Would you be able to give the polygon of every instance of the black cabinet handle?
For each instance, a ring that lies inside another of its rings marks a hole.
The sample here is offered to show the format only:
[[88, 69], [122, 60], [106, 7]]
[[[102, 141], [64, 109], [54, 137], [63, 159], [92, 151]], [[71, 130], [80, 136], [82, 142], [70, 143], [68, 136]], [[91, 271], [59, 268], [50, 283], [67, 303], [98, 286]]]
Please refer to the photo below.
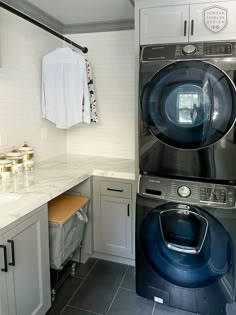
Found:
[[0, 245], [0, 249], [1, 248], [3, 249], [4, 257], [4, 268], [1, 268], [1, 271], [4, 272], [8, 272], [7, 256], [7, 247], [3, 245]]
[[130, 215], [130, 204], [128, 204], [127, 207], [127, 214], [129, 218]]
[[15, 241], [11, 240], [6, 241], [11, 244], [11, 248], [12, 262], [9, 263], [9, 266], [15, 266], [15, 251], [14, 242]]
[[194, 20], [191, 20], [191, 36], [193, 36], [194, 32]]
[[184, 36], [188, 35], [187, 34], [187, 20], [185, 20], [184, 23]]
[[108, 191], [121, 192], [123, 192], [123, 188], [122, 190], [117, 189], [107, 188]]

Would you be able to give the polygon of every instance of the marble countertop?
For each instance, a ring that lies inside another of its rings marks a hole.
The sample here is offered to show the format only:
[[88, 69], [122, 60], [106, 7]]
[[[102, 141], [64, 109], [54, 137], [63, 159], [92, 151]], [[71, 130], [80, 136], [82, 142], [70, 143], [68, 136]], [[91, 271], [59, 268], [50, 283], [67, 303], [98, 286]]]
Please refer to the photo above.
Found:
[[0, 194], [14, 194], [21, 197], [20, 198], [0, 207], [0, 234], [3, 233], [6, 227], [25, 216], [37, 208], [92, 176], [101, 176], [131, 180], [135, 180], [135, 164], [134, 160], [112, 158], [108, 158], [67, 154], [36, 164], [35, 168], [31, 171], [15, 175], [5, 179], [0, 179]]

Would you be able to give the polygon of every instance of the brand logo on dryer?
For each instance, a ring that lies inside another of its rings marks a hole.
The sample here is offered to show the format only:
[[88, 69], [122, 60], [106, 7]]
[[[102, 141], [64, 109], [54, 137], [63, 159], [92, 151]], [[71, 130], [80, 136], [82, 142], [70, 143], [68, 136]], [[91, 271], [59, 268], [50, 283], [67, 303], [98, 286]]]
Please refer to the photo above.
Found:
[[218, 33], [222, 31], [227, 25], [228, 21], [228, 12], [225, 8], [217, 6], [213, 6], [208, 8], [203, 11], [203, 19], [205, 27], [211, 32], [214, 33]]

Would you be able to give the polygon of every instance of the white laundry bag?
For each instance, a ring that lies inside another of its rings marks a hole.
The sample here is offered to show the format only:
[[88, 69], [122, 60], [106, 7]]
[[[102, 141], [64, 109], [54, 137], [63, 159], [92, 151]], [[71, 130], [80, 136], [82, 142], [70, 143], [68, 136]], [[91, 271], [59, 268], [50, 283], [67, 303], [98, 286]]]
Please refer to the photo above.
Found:
[[49, 221], [49, 238], [50, 258], [50, 262], [51, 268], [58, 270], [63, 264], [73, 253], [81, 244], [83, 238], [85, 226], [88, 221], [87, 212], [88, 206], [88, 202], [80, 208], [70, 216], [63, 222], [53, 222]]

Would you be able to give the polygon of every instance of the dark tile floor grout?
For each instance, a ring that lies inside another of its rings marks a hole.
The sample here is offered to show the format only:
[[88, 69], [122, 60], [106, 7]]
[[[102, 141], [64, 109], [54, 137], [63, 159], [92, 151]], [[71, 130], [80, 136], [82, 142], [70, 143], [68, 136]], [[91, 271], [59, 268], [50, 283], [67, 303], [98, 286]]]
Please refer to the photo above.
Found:
[[[77, 308], [72, 306], [72, 304], [71, 306], [70, 303], [76, 294], [83, 284], [87, 278], [88, 276], [92, 271], [95, 267], [98, 261], [99, 260], [95, 260], [94, 264], [92, 266], [85, 277], [84, 278], [80, 277], [79, 277], [75, 275], [75, 277], [82, 279], [83, 279], [83, 280], [80, 285], [79, 285], [77, 289], [67, 303], [62, 310], [60, 314], [62, 314], [66, 307], [67, 306], [69, 305], [70, 307]], [[93, 313], [95, 314], [102, 315], [98, 313], [97, 313]], [[86, 311], [88, 310], [83, 310]]]
[[[79, 310], [83, 311], [88, 312], [95, 315], [103, 315], [103, 314], [91, 311], [86, 310], [81, 308], [78, 308], [74, 306], [69, 305], [69, 307], [75, 309], [75, 310]], [[64, 310], [68, 305], [66, 305], [61, 313], [62, 314]]]
[[[78, 310], [82, 310], [86, 312], [89, 312], [93, 314], [99, 315], [103, 315], [103, 314], [91, 311], [92, 310], [89, 310], [77, 307], [70, 305], [70, 303], [73, 299], [76, 294], [83, 284], [89, 275], [95, 267], [97, 263], [100, 260], [96, 260], [96, 261], [91, 268], [79, 286], [73, 295], [63, 309], [60, 314], [62, 314], [66, 307], [69, 306], [73, 308]], [[128, 264], [125, 272], [122, 278], [115, 294], [107, 311], [105, 315], [107, 315], [109, 312], [113, 304], [118, 293], [120, 289], [131, 291], [135, 292], [134, 291], [134, 290], [126, 288], [121, 287], [122, 284], [125, 278], [130, 267]], [[81, 278], [83, 277], [79, 277], [77, 278]]]
[[55, 301], [47, 315], [145, 315], [172, 315], [176, 314], [189, 315], [195, 315], [192, 313], [182, 311], [159, 304], [151, 300], [146, 299], [136, 294], [135, 285], [135, 268], [127, 265], [95, 259], [89, 259], [86, 264], [82, 264], [77, 268], [75, 276], [69, 276], [58, 290]]
[[112, 306], [119, 291], [119, 289], [120, 289], [123, 282], [128, 271], [129, 267], [128, 265], [126, 269], [126, 270], [122, 278], [119, 286], [115, 294], [109, 307], [106, 313], [106, 315], [108, 314]]
[[124, 290], [125, 290], [133, 292], [135, 292], [135, 290], [127, 288], [121, 286], [121, 287], [118, 288]]

